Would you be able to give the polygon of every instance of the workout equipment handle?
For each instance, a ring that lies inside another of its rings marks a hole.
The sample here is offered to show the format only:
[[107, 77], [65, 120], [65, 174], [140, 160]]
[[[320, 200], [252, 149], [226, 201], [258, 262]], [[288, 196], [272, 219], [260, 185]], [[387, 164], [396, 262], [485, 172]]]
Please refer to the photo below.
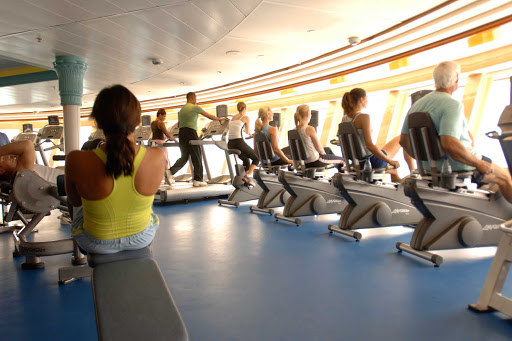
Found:
[[500, 229], [504, 232], [507, 233], [512, 233], [512, 220], [510, 220], [500, 225]]

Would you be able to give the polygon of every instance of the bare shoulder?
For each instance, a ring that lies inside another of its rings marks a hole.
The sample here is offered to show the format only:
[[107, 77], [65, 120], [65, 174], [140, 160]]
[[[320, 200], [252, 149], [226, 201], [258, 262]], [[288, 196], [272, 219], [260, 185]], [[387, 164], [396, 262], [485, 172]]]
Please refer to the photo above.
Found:
[[242, 116], [240, 120], [245, 123], [249, 122], [249, 117], [245, 116]]
[[147, 149], [146, 154], [144, 158], [148, 160], [148, 161], [152, 163], [157, 162], [162, 162], [162, 163], [166, 162], [166, 159], [165, 154], [163, 148], [159, 147], [153, 147]]
[[365, 113], [362, 113], [358, 115], [359, 120], [364, 121], [369, 121], [370, 117], [370, 115]]
[[316, 136], [316, 131], [314, 127], [307, 125], [305, 131], [307, 136]]
[[85, 160], [89, 160], [91, 154], [95, 154], [91, 151], [85, 151], [75, 150], [70, 152], [70, 153], [66, 155], [66, 166], [70, 164], [76, 164], [84, 161]]
[[66, 155], [66, 160], [65, 171], [67, 176], [71, 175], [80, 177], [84, 170], [90, 169], [96, 160], [94, 158], [98, 159], [92, 151], [83, 151], [75, 150]]
[[163, 148], [159, 147], [150, 147], [152, 148], [147, 148], [146, 153], [149, 157], [153, 157], [157, 158], [164, 157], [165, 159], [165, 156]]
[[370, 127], [370, 117], [368, 114], [364, 114], [362, 113], [356, 118], [357, 119], [353, 121], [355, 126], [359, 129], [363, 128]]

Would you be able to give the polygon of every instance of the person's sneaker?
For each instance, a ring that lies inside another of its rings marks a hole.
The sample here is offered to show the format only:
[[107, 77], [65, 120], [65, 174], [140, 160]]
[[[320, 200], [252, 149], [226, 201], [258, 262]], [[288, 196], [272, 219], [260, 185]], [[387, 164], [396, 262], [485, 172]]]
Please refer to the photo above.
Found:
[[202, 181], [198, 181], [194, 180], [193, 183], [193, 187], [198, 187], [207, 186], [208, 184], [206, 182]]
[[57, 218], [60, 219], [61, 225], [70, 225], [72, 221], [71, 220], [70, 216], [68, 212], [62, 212], [62, 214]]
[[169, 185], [171, 185], [175, 183], [174, 177], [173, 176], [170, 171], [171, 170], [166, 170], [165, 173], [165, 182]]

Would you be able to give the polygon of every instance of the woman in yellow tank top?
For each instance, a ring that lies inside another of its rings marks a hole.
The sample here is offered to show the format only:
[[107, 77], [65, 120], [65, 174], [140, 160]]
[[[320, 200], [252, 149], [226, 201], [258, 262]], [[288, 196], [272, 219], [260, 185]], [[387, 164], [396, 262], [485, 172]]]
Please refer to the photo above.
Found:
[[73, 151], [67, 155], [65, 176], [68, 201], [75, 207], [72, 228], [72, 235], [80, 247], [87, 252], [104, 254], [143, 248], [151, 243], [158, 227], [158, 218], [152, 211], [153, 201], [166, 167], [165, 156], [161, 148], [145, 148], [135, 144], [133, 134], [135, 127], [139, 125], [141, 120], [141, 112], [140, 103], [130, 91], [121, 85], [103, 89], [97, 96], [91, 115], [96, 121], [98, 127], [105, 132], [105, 144], [93, 151]]

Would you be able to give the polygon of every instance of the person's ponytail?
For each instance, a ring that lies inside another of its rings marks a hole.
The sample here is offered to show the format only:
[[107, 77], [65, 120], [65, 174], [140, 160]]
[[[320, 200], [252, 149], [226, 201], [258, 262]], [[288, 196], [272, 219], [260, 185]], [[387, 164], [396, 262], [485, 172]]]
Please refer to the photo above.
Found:
[[103, 130], [106, 140], [106, 146], [107, 160], [105, 168], [107, 174], [117, 178], [122, 175], [133, 175], [135, 154], [134, 143], [128, 139], [128, 135], [132, 133], [141, 120], [141, 111], [140, 104], [136, 97], [126, 88], [120, 85], [116, 85], [109, 88], [103, 89], [98, 95], [95, 101], [91, 115], [96, 120], [98, 127]]
[[342, 107], [345, 115], [351, 118], [352, 118], [355, 111], [353, 107], [351, 96], [350, 92], [346, 92], [343, 96], [342, 101]]
[[262, 130], [263, 126], [263, 119], [266, 119], [267, 117], [268, 112], [270, 112], [270, 107], [266, 106], [264, 106], [260, 108], [258, 112], [258, 117], [255, 123], [255, 130], [256, 132], [260, 132]]
[[119, 129], [109, 133], [104, 134], [109, 137], [106, 146], [107, 159], [106, 168], [106, 173], [117, 179], [121, 175], [133, 175], [135, 152], [133, 143], [127, 138], [126, 130], [124, 126], [119, 126]]
[[350, 91], [351, 92], [346, 92], [343, 97], [342, 100], [342, 107], [345, 115], [349, 117], [349, 118], [353, 118], [356, 113], [357, 109], [357, 105], [360, 99], [366, 97], [366, 93], [364, 89], [360, 88], [355, 88]]
[[[308, 105], [304, 104], [298, 106], [294, 115], [295, 127], [299, 126], [300, 122], [301, 119], [305, 119], [307, 118], [310, 111], [310, 109]], [[306, 124], [308, 123], [307, 121]]]
[[256, 132], [260, 132], [262, 130], [263, 124], [261, 120], [259, 119], [261, 118], [257, 118], [255, 122], [255, 130]]

